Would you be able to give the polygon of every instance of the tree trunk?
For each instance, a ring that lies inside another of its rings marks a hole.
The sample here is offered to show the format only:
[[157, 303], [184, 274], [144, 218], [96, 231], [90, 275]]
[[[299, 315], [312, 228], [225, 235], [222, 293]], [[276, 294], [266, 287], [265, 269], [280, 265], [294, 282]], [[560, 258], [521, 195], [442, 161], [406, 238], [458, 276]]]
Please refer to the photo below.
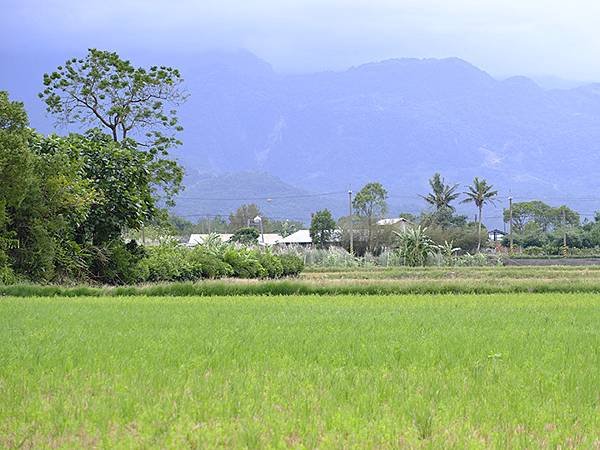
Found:
[[372, 229], [371, 231], [372, 226], [372, 222], [371, 215], [369, 215], [368, 218], [368, 234], [367, 251], [371, 252], [371, 235]]
[[478, 254], [480, 252], [481, 244], [481, 236], [482, 216], [482, 206], [479, 206], [478, 228], [478, 245], [477, 250]]

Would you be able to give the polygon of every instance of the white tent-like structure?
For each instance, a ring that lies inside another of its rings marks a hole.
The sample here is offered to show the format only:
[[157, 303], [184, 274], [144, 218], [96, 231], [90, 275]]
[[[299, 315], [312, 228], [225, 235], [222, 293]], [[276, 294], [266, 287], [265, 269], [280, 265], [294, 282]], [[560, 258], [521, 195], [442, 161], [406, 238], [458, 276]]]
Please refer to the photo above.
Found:
[[290, 245], [312, 245], [312, 239], [310, 235], [310, 230], [306, 229], [301, 229], [286, 237], [279, 241], [279, 244]]
[[[199, 244], [203, 244], [205, 240], [211, 234], [191, 234], [187, 244], [189, 246], [194, 246]], [[224, 233], [222, 234], [216, 234], [220, 239], [223, 242], [228, 242], [234, 234], [230, 234]]]

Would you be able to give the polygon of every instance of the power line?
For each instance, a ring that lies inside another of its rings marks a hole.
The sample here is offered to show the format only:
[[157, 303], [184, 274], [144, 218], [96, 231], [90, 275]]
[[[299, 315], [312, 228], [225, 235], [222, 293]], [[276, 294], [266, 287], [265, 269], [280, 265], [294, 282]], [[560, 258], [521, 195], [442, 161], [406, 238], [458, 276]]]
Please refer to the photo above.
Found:
[[[188, 217], [193, 218], [219, 218], [228, 219], [230, 214], [233, 214], [233, 212], [226, 213], [220, 213], [222, 214], [214, 213], [205, 213], [183, 214], [176, 214], [177, 217], [186, 218]], [[265, 215], [265, 218], [271, 220], [271, 219], [278, 220], [285, 220], [302, 222], [305, 220], [297, 217]]]
[[276, 196], [254, 197], [225, 198], [217, 198], [195, 197], [188, 197], [180, 196], [176, 198], [180, 199], [191, 200], [214, 201], [240, 201], [263, 200], [295, 199], [302, 198], [310, 198], [343, 194], [347, 193], [344, 191], [339, 191], [335, 192], [330, 192], [311, 194], [294, 195], [284, 196]]

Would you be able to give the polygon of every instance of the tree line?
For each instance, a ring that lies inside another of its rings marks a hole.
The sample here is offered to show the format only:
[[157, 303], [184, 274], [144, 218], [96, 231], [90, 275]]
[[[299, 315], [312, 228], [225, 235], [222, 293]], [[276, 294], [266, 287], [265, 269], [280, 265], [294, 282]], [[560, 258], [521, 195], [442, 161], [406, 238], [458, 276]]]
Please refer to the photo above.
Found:
[[144, 256], [144, 250], [135, 241], [125, 242], [122, 231], [128, 229], [139, 230], [143, 224], [165, 215], [163, 206], [171, 204], [181, 185], [183, 169], [168, 156], [168, 150], [180, 144], [177, 135], [182, 129], [177, 120], [177, 108], [186, 98], [181, 86], [183, 79], [177, 69], [161, 66], [146, 68], [136, 67], [113, 52], [90, 49], [85, 57], [69, 59], [54, 71], [43, 76], [43, 88], [39, 95], [58, 123], [76, 126], [83, 131], [62, 136], [55, 134], [45, 136], [30, 128], [24, 104], [10, 99], [8, 92], [0, 92], [0, 235], [0, 282], [10, 282], [22, 278], [38, 281], [91, 280], [110, 283], [127, 278], [128, 271]]

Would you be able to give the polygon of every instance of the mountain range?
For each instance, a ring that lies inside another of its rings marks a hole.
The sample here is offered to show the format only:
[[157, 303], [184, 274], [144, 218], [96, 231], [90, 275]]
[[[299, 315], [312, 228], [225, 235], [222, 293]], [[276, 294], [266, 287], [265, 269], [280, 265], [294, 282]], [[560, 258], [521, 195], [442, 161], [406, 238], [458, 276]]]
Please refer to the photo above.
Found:
[[[276, 196], [287, 185], [296, 187], [301, 192], [340, 192], [339, 196], [323, 201], [339, 213], [344, 211], [347, 189], [357, 190], [368, 181], [381, 181], [390, 193], [391, 213], [425, 207], [417, 194], [427, 192], [427, 179], [438, 170], [448, 181], [466, 184], [475, 176], [486, 177], [504, 196], [513, 195], [515, 199], [542, 198], [551, 203], [570, 203], [591, 214], [598, 205], [592, 198], [600, 186], [596, 173], [600, 167], [600, 83], [569, 89], [544, 89], [527, 77], [515, 77], [499, 80], [461, 59], [395, 59], [366, 64], [343, 71], [306, 74], [278, 74], [265, 62], [249, 52], [203, 54], [187, 72], [188, 89], [192, 94], [183, 112], [185, 146], [179, 156], [188, 169], [188, 191], [181, 197], [180, 208], [188, 209], [184, 196], [230, 197], [242, 187], [234, 182], [225, 185], [197, 183], [199, 174], [253, 173], [255, 189], [247, 192], [247, 196]], [[306, 217], [308, 212], [305, 204], [290, 204], [275, 213]], [[263, 173], [265, 181], [260, 187], [258, 181]], [[209, 188], [218, 185], [218, 193]]]
[[[390, 216], [403, 211], [415, 212], [426, 206], [418, 195], [428, 192], [427, 179], [438, 170], [448, 181], [466, 185], [476, 176], [484, 177], [500, 191], [502, 207], [510, 194], [518, 201], [538, 197], [554, 205], [566, 203], [589, 216], [600, 206], [598, 171], [600, 167], [600, 83], [565, 89], [546, 89], [525, 77], [499, 79], [460, 59], [393, 59], [361, 65], [341, 71], [295, 74], [278, 73], [266, 62], [246, 51], [175, 55], [147, 55], [136, 64], [163, 62], [181, 68], [190, 98], [181, 108], [184, 145], [173, 153], [186, 166], [186, 189], [178, 200], [176, 211], [191, 218], [211, 214], [226, 214], [242, 203], [255, 202], [274, 217], [307, 220], [315, 209], [329, 206], [337, 216], [347, 212], [347, 190], [356, 191], [369, 181], [380, 181], [389, 190]], [[47, 132], [49, 120], [43, 117], [43, 105], [35, 98], [42, 72], [52, 70], [61, 60], [49, 61], [22, 61], [25, 70], [4, 71], [1, 88], [12, 90], [10, 72], [21, 81], [35, 73], [29, 92], [17, 92], [17, 97], [25, 100], [34, 126]], [[492, 220], [502, 215], [499, 209], [487, 213]], [[461, 210], [473, 215], [473, 208], [465, 206]]]

